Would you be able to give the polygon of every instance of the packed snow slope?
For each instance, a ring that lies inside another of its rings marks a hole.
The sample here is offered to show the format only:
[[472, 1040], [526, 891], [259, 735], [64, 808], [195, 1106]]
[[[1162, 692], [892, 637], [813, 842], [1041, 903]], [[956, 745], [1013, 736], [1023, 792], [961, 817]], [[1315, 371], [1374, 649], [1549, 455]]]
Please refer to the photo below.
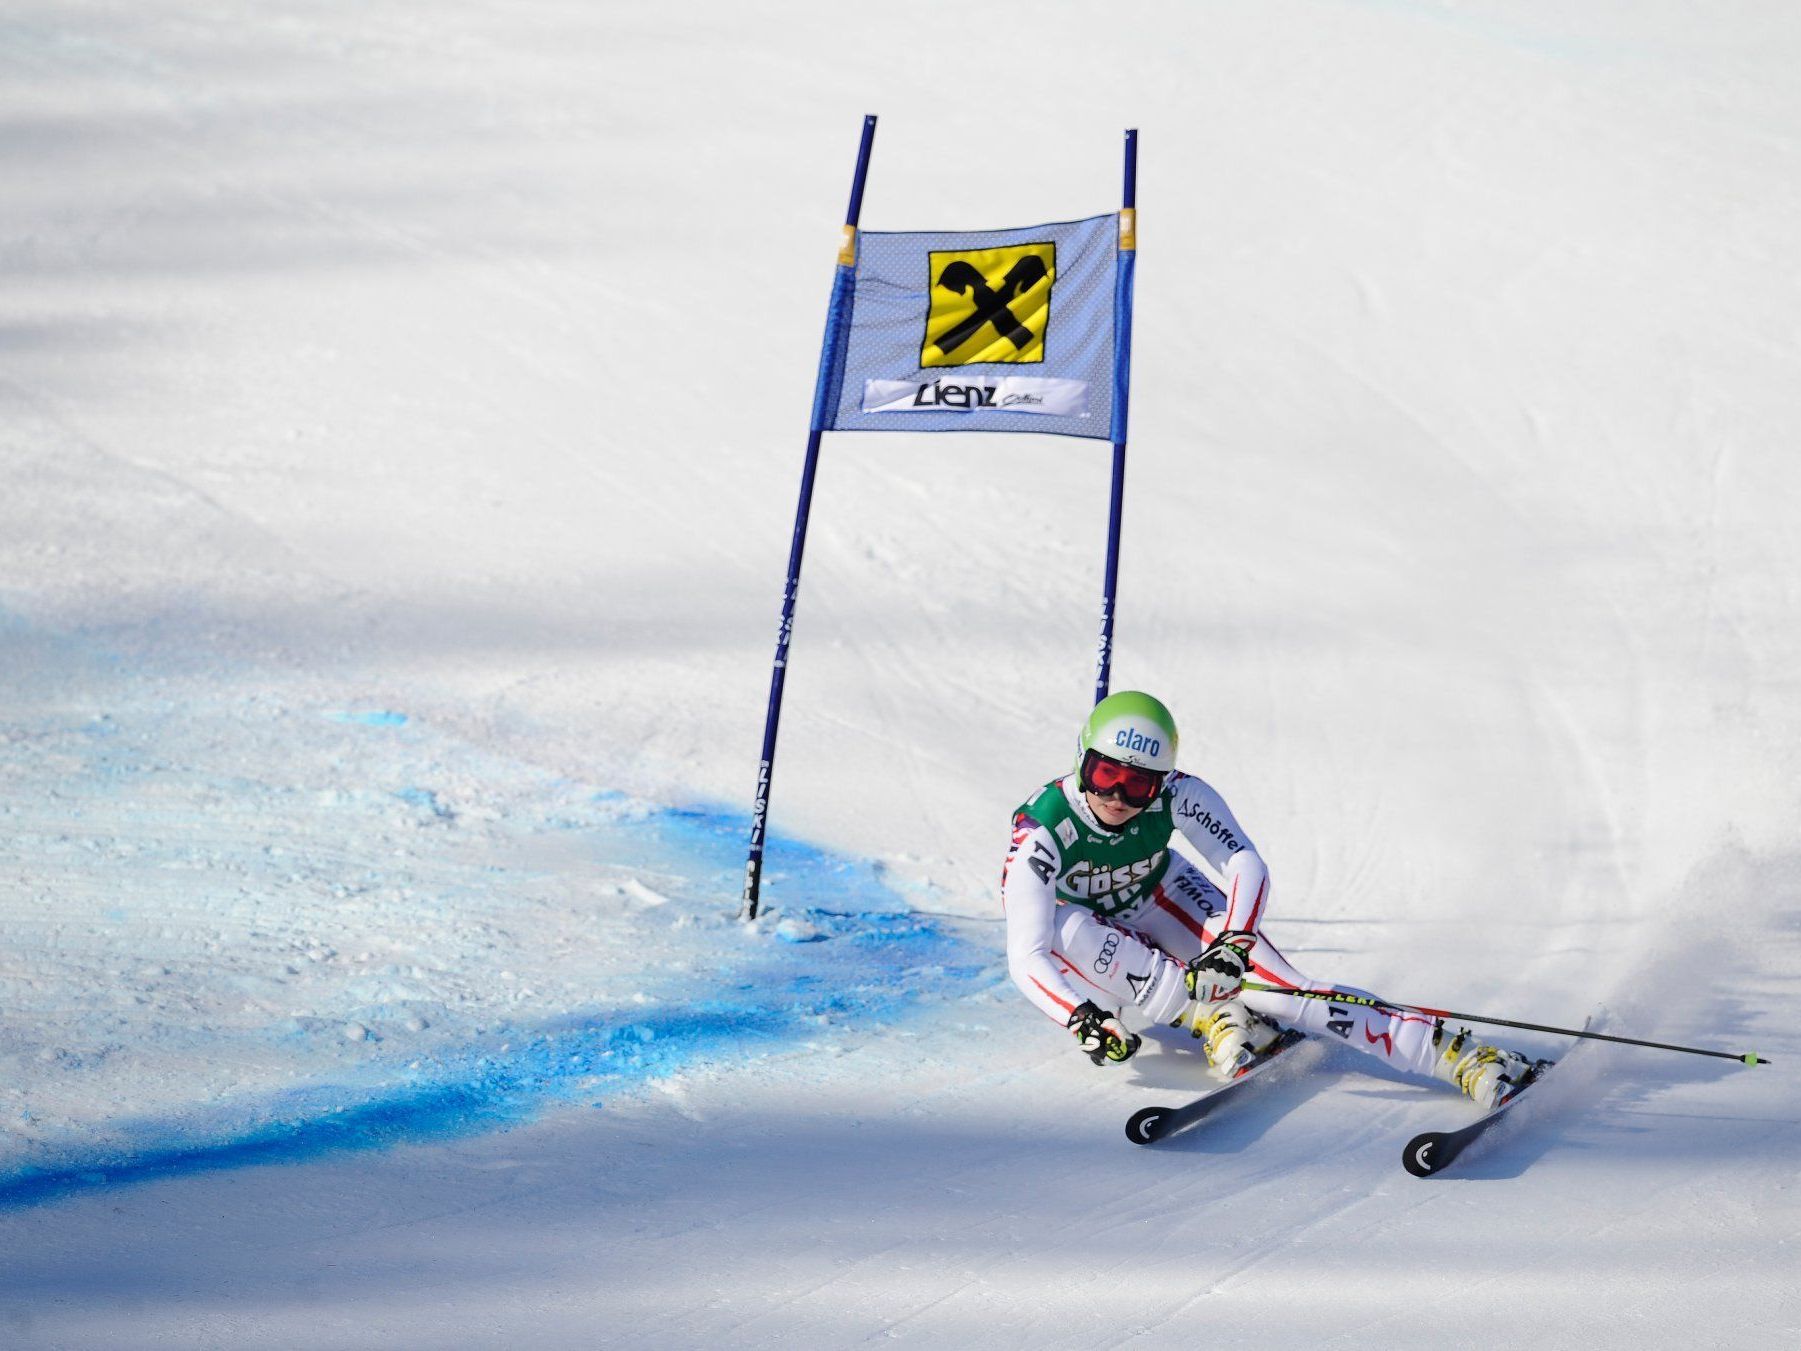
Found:
[[[0, 14], [0, 474], [0, 1338], [9, 1346], [1156, 1346], [1239, 1341], [1333, 1347], [1783, 1345], [1801, 1336], [1801, 1033], [1801, 458], [1801, 17], [1751, 0], [1340, 0], [951, 4], [17, 2]], [[1156, 690], [1182, 720], [1184, 763], [1222, 789], [1275, 871], [1269, 932], [1309, 972], [1420, 1002], [1613, 1031], [1771, 1056], [1768, 1067], [1587, 1044], [1457, 1176], [1419, 1183], [1398, 1167], [1408, 1135], [1468, 1119], [1466, 1103], [1317, 1045], [1207, 1129], [1153, 1151], [1126, 1144], [1124, 1118], [1202, 1084], [1194, 1052], [1159, 1028], [1133, 1065], [1099, 1072], [1007, 985], [994, 887], [1013, 806], [1063, 768], [1091, 695], [1109, 456], [1098, 442], [973, 436], [828, 437], [814, 508], [773, 800], [766, 917], [732, 921], [822, 314], [861, 115], [882, 114], [862, 221], [874, 229], [1017, 226], [1113, 209], [1123, 127], [1141, 129], [1136, 357], [1115, 685]]]

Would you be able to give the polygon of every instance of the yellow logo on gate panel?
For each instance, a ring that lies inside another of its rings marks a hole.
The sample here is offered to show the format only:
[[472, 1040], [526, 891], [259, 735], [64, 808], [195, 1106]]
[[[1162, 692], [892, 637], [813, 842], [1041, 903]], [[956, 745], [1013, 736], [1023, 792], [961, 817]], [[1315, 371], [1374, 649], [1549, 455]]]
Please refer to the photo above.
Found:
[[977, 250], [930, 252], [929, 308], [920, 362], [921, 367], [961, 366], [982, 363], [1031, 363], [1042, 362], [1056, 268], [1054, 241]]

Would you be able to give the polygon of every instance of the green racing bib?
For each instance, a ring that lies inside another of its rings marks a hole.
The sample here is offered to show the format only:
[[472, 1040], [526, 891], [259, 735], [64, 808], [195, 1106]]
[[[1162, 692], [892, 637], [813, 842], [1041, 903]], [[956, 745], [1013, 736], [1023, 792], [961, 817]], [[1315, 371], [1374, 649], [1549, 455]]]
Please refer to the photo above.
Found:
[[1158, 885], [1170, 865], [1168, 845], [1173, 828], [1167, 788], [1119, 832], [1099, 831], [1083, 822], [1064, 796], [1060, 780], [1052, 782], [1019, 808], [1014, 820], [1030, 819], [1050, 830], [1061, 850], [1061, 865], [1041, 854], [1027, 853], [1025, 861], [1043, 881], [1053, 881], [1058, 901], [1080, 906], [1106, 918], [1134, 910]]

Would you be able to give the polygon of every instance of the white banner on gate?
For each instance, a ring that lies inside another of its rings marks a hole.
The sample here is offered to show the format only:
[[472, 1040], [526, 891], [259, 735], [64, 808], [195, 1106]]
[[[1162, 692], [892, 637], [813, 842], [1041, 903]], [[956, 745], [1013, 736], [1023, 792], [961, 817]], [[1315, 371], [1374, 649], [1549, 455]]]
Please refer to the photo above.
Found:
[[1087, 417], [1088, 381], [1039, 377], [962, 376], [907, 380], [866, 380], [861, 405], [862, 413], [969, 413], [1002, 412], [1071, 417]]

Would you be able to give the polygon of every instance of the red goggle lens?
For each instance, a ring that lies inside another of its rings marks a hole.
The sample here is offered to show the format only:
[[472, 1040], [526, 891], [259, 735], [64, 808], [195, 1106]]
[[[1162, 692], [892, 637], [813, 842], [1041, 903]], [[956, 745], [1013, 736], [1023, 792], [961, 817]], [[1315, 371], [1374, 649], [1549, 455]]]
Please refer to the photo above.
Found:
[[1158, 795], [1166, 777], [1165, 773], [1114, 761], [1091, 749], [1084, 757], [1081, 774], [1081, 786], [1101, 797], [1117, 792], [1127, 805], [1141, 808], [1149, 805]]

